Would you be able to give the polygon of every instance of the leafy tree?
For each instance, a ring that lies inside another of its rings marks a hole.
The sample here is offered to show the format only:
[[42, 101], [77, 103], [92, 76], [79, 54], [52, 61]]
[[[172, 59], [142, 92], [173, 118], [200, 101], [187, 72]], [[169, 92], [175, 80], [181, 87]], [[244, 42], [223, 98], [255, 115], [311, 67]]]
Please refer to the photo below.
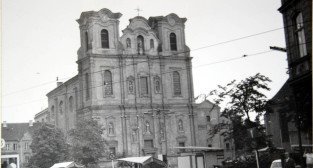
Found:
[[64, 135], [61, 130], [50, 125], [44, 123], [39, 125], [34, 125], [34, 130], [32, 134], [33, 139], [31, 144], [30, 147], [32, 151], [32, 155], [30, 159], [28, 167], [37, 168], [50, 168], [53, 164], [64, 161], [68, 158], [69, 155], [68, 150], [68, 144], [66, 144], [66, 141]]
[[77, 124], [77, 125], [76, 129], [73, 129], [69, 131], [69, 135], [71, 139], [72, 143], [71, 150], [71, 155], [74, 159], [74, 160], [83, 164], [84, 165], [92, 165], [97, 164], [97, 163], [101, 157], [102, 159], [105, 155], [106, 149], [106, 144], [103, 138], [102, 137], [103, 129], [98, 123], [98, 122], [92, 119], [81, 119]]
[[[232, 81], [225, 86], [218, 85], [218, 89], [211, 91], [209, 95], [213, 100], [215, 104], [223, 107], [221, 113], [221, 117], [225, 118], [224, 122], [222, 122], [214, 126], [209, 132], [210, 135], [213, 136], [217, 133], [221, 133], [221, 135], [225, 137], [225, 140], [232, 140], [233, 138], [236, 150], [241, 150], [248, 151], [254, 148], [258, 148], [266, 146], [267, 138], [265, 134], [264, 127], [260, 124], [260, 120], [266, 111], [267, 105], [267, 101], [266, 97], [262, 91], [269, 91], [268, 82], [272, 82], [269, 78], [258, 73], [255, 75], [247, 78], [238, 82], [236, 80]], [[253, 139], [255, 143], [251, 143], [252, 141], [250, 134], [250, 129], [253, 129], [254, 135]], [[253, 121], [250, 116], [254, 114], [257, 117]]]

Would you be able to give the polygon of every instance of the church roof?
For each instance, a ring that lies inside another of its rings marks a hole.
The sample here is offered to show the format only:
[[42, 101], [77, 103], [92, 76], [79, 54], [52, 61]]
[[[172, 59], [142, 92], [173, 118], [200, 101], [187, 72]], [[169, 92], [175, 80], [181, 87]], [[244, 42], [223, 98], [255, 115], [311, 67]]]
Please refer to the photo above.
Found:
[[275, 94], [275, 96], [270, 100], [277, 103], [278, 103], [282, 101], [284, 101], [284, 99], [289, 97], [291, 94], [291, 88], [289, 86], [288, 81], [286, 81], [279, 91]]

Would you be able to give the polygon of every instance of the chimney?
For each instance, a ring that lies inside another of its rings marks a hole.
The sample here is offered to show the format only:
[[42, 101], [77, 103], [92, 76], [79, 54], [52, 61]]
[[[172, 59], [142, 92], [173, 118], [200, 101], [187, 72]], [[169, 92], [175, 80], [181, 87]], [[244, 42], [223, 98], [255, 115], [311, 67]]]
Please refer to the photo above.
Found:
[[33, 126], [33, 121], [31, 120], [29, 120], [29, 127]]
[[62, 82], [57, 82], [57, 87], [58, 87], [64, 83]]
[[3, 121], [3, 127], [6, 128], [7, 126], [7, 125], [6, 121]]

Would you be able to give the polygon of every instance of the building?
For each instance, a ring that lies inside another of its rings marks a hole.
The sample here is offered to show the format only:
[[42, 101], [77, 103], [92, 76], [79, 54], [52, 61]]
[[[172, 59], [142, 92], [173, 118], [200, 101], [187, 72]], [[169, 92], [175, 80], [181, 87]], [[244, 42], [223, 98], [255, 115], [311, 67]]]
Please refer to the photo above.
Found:
[[6, 167], [3, 165], [9, 164], [13, 161], [17, 166], [18, 164], [18, 168], [25, 168], [30, 158], [31, 154], [30, 143], [31, 145], [32, 138], [31, 134], [36, 124], [31, 121], [28, 123], [6, 123], [5, 120], [2, 124], [1, 131], [2, 137], [1, 137], [4, 141], [4, 145], [1, 150], [1, 167]]
[[267, 131], [276, 136], [273, 136], [273, 142], [280, 147], [284, 147], [288, 151], [297, 150], [301, 141], [303, 147], [308, 147], [312, 146], [312, 0], [282, 0], [282, 5], [278, 10], [282, 13], [283, 17], [285, 33], [288, 67], [289, 79], [272, 100], [273, 103], [271, 112], [267, 116]]
[[49, 123], [50, 118], [48, 109], [47, 108], [43, 110], [36, 114], [34, 119], [36, 123], [37, 122], [48, 122]]
[[[194, 100], [192, 69], [190, 51], [185, 42], [185, 26], [186, 18], [182, 18], [173, 13], [166, 16], [161, 16], [146, 18], [137, 16], [129, 20], [129, 24], [119, 36], [119, 20], [122, 14], [112, 12], [108, 9], [103, 9], [99, 11], [93, 11], [83, 12], [77, 21], [79, 25], [81, 41], [81, 45], [78, 51], [78, 74], [64, 83], [59, 82], [56, 88], [47, 94], [50, 123], [54, 124], [65, 132], [75, 127], [75, 123], [81, 118], [93, 118], [105, 127], [106, 131], [103, 136], [109, 143], [109, 149], [119, 157], [153, 155], [166, 155], [169, 163], [172, 167], [178, 167], [177, 158], [183, 153], [193, 151], [172, 147], [209, 147], [221, 150], [224, 158], [231, 156], [231, 143], [224, 143], [223, 137], [217, 135], [211, 139], [207, 137], [207, 132], [213, 124], [220, 122], [219, 109], [207, 100], [197, 105]], [[103, 164], [111, 162], [104, 159]], [[205, 162], [210, 162], [206, 157]], [[223, 151], [227, 146], [227, 151]], [[201, 152], [197, 153], [202, 156]]]

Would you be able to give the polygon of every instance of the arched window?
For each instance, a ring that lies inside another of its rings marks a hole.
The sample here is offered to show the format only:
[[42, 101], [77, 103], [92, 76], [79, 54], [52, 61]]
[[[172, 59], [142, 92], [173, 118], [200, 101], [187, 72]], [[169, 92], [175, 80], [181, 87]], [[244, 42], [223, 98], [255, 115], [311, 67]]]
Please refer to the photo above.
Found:
[[60, 101], [59, 106], [59, 112], [62, 116], [63, 112], [63, 101]]
[[90, 49], [89, 42], [87, 41], [89, 41], [88, 37], [88, 33], [86, 30], [85, 35], [85, 47], [87, 51]]
[[89, 80], [89, 75], [87, 72], [85, 75], [85, 84], [86, 96], [86, 100], [88, 100], [90, 96]]
[[69, 101], [69, 112], [73, 112], [73, 106], [74, 108], [73, 103], [74, 103], [73, 98], [74, 97], [70, 96]]
[[154, 40], [152, 39], [150, 39], [150, 48], [153, 49], [154, 49]]
[[181, 95], [181, 87], [180, 78], [180, 74], [176, 71], [174, 71], [173, 74], [173, 86], [174, 94], [175, 96], [180, 95]]
[[177, 51], [177, 43], [176, 34], [175, 33], [171, 33], [170, 36], [170, 47], [171, 51]]
[[297, 42], [299, 52], [299, 56], [302, 57], [306, 55], [307, 55], [307, 51], [305, 39], [305, 36], [303, 24], [303, 20], [302, 13], [298, 13], [295, 18], [296, 27], [295, 31], [297, 40], [296, 42]]
[[126, 48], [131, 48], [131, 42], [130, 38], [127, 38], [126, 41]]
[[178, 125], [178, 129], [179, 131], [183, 131], [184, 130], [183, 127], [183, 121], [180, 119], [179, 118]]
[[55, 110], [53, 105], [51, 108], [51, 117], [54, 117], [55, 114]]
[[112, 74], [109, 70], [105, 70], [104, 73], [104, 79], [103, 77], [104, 83], [104, 94], [107, 95], [111, 95], [113, 94], [112, 81]]
[[102, 29], [101, 32], [101, 44], [102, 48], [109, 48], [109, 35], [107, 30], [106, 29]]
[[144, 40], [143, 36], [139, 35], [137, 38], [137, 51], [139, 55], [143, 55], [144, 53]]

